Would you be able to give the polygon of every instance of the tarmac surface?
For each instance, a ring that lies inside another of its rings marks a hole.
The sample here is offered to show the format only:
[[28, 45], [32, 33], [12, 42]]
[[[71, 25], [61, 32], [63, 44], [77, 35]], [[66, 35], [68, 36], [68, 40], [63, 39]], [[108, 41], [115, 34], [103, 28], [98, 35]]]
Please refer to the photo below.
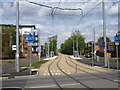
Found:
[[[53, 60], [51, 60], [44, 64], [39, 68], [39, 72], [35, 75], [29, 76], [28, 77], [16, 78], [4, 80], [2, 80], [3, 86], [3, 88], [8, 88], [6, 87], [13, 88], [13, 87], [20, 88], [24, 88], [22, 89], [29, 88], [39, 88], [37, 89], [46, 88], [55, 88], [59, 90], [63, 90], [67, 88], [80, 89], [93, 90], [101, 88], [109, 89], [112, 88], [112, 90], [118, 90], [119, 84], [120, 86], [118, 75], [119, 77], [118, 71], [105, 69], [106, 68], [96, 67], [92, 67], [89, 65], [87, 65], [72, 59], [70, 59], [68, 55], [59, 54], [59, 57]], [[80, 60], [82, 60], [81, 58]]]

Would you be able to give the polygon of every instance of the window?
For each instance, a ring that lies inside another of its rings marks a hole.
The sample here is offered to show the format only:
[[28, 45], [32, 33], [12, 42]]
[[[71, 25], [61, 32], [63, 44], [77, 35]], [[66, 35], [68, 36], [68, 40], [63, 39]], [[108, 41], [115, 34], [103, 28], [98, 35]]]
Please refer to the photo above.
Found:
[[33, 54], [33, 56], [37, 56], [37, 54]]
[[24, 56], [28, 56], [28, 54], [24, 54]]
[[26, 52], [27, 50], [27, 48], [23, 48], [25, 49]]

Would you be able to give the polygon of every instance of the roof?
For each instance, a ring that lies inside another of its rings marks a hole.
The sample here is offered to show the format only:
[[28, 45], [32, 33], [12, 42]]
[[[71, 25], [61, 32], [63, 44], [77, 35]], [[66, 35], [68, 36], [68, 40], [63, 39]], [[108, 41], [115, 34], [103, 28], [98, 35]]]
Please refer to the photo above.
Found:
[[[35, 30], [35, 25], [19, 25], [20, 28], [25, 27], [34, 27]], [[10, 24], [0, 24], [0, 26], [12, 26], [16, 27], [16, 25]]]

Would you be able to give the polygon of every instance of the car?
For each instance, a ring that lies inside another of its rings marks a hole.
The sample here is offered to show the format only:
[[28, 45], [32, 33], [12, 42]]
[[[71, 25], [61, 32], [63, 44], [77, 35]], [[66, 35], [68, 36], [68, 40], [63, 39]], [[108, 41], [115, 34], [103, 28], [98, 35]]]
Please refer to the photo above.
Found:
[[91, 58], [93, 56], [89, 53], [88, 53], [84, 55], [86, 56], [84, 57], [88, 58]]

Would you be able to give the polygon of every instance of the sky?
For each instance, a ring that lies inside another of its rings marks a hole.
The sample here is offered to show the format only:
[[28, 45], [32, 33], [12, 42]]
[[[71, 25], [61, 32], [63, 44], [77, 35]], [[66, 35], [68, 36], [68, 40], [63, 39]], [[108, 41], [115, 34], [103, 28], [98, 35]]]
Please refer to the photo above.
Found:
[[[36, 5], [23, 0], [19, 0], [19, 6], [20, 10], [19, 11], [20, 17], [20, 21], [19, 21], [21, 25], [36, 25], [41, 31], [41, 44], [44, 44], [47, 40], [48, 35], [58, 35], [58, 47], [60, 47], [60, 44], [64, 42], [65, 40], [71, 36], [71, 32], [78, 29], [85, 38], [85, 42], [88, 42], [93, 40], [93, 30], [95, 27], [96, 42], [98, 38], [103, 36], [103, 31], [102, 4], [98, 4], [103, 0], [28, 0], [31, 1], [42, 4], [47, 5], [54, 7], [58, 6], [59, 1], [60, 2], [59, 7], [64, 8], [73, 8], [71, 9], [81, 8], [83, 11], [83, 15], [85, 15], [85, 16], [80, 22], [81, 16], [82, 18], [81, 10], [76, 10], [72, 11], [66, 10], [63, 11], [63, 10], [56, 9], [55, 11], [54, 20], [51, 15], [52, 9], [47, 8]], [[106, 30], [106, 34], [111, 40], [112, 41], [114, 40], [113, 36], [117, 33], [118, 29], [118, 1], [120, 0], [105, 0], [105, 10]], [[0, 0], [0, 18], [2, 18], [2, 21], [1, 19], [0, 24], [16, 24], [16, 1], [14, 0]], [[92, 10], [90, 9], [94, 8], [94, 7], [96, 8]], [[89, 10], [91, 10], [90, 12], [88, 13]]]

